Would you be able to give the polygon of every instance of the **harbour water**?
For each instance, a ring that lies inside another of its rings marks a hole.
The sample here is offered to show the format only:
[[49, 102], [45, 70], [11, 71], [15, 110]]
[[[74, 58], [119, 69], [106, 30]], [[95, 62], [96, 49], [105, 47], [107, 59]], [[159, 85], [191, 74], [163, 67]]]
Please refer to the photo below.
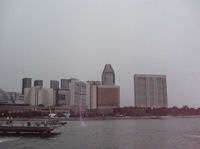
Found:
[[168, 119], [143, 119], [121, 120], [108, 120], [86, 121], [84, 123], [79, 121], [69, 121], [67, 125], [56, 130], [62, 133], [61, 134], [53, 137], [48, 138], [32, 137], [0, 137], [0, 149], [175, 149], [200, 149], [200, 118], [170, 118]]

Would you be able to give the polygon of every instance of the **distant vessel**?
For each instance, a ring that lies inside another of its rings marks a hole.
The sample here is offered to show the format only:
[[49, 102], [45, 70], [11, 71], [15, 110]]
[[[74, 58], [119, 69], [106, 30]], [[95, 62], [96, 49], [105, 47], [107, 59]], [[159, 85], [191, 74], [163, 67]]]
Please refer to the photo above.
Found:
[[50, 113], [49, 116], [51, 118], [56, 118], [58, 116], [54, 113]]
[[57, 114], [56, 113], [52, 113], [50, 106], [49, 107], [49, 113], [50, 111], [49, 117], [52, 118], [56, 118], [57, 116]]

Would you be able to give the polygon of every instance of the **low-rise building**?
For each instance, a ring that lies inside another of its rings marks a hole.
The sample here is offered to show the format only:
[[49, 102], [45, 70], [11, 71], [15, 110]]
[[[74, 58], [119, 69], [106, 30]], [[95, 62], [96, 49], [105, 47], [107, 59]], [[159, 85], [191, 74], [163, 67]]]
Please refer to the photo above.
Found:
[[11, 101], [13, 101], [14, 104], [24, 104], [24, 95], [20, 93], [16, 92], [7, 92], [7, 94], [8, 94]]
[[0, 104], [12, 104], [14, 103], [13, 99], [12, 101], [8, 93], [5, 91], [1, 89], [0, 90]]

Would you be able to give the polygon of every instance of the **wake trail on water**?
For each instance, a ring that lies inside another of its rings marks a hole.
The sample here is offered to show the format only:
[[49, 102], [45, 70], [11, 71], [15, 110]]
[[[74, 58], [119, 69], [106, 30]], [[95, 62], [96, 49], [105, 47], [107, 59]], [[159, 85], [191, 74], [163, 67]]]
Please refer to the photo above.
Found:
[[[86, 125], [83, 120], [82, 117], [82, 102], [81, 100], [79, 104], [79, 108], [80, 122], [82, 127], [86, 127]], [[82, 95], [82, 94], [81, 93], [81, 95]], [[81, 97], [81, 99], [82, 99], [82, 98]]]
[[82, 127], [86, 127], [86, 125], [84, 121], [82, 120], [82, 116], [80, 111], [80, 122]]
[[14, 139], [8, 138], [0, 138], [0, 143], [11, 141], [15, 140]]
[[189, 135], [189, 134], [185, 136], [195, 138], [200, 138], [200, 135]]

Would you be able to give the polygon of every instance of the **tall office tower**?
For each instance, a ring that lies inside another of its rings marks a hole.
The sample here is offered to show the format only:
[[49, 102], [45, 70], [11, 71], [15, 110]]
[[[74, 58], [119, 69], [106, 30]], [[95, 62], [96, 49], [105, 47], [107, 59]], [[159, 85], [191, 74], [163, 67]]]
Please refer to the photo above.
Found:
[[43, 87], [43, 80], [35, 80], [34, 82], [34, 86], [41, 87]]
[[50, 88], [55, 89], [53, 90], [59, 89], [59, 81], [54, 80], [50, 80]]
[[102, 74], [102, 85], [115, 85], [115, 73], [111, 65], [112, 64], [106, 64]]
[[135, 97], [135, 106], [138, 107], [146, 107], [157, 108], [166, 107], [168, 106], [167, 95], [167, 89], [166, 76], [164, 75], [152, 75], [136, 74], [138, 75], [134, 75], [134, 87], [135, 93], [134, 91]]
[[86, 83], [82, 81], [72, 80], [70, 84], [71, 98], [71, 109], [80, 110], [80, 108], [83, 110], [88, 108], [88, 104], [86, 98]]
[[24, 89], [27, 88], [31, 88], [32, 80], [31, 78], [23, 78], [22, 81], [22, 93], [24, 96]]
[[87, 93], [86, 96], [89, 107], [87, 108], [92, 109], [96, 109], [97, 107], [97, 86], [102, 84], [101, 83], [100, 81], [87, 81], [86, 86], [87, 88], [86, 89]]
[[98, 85], [97, 88], [97, 108], [99, 109], [103, 109], [105, 113], [106, 111], [106, 109], [114, 109], [112, 108], [120, 107], [120, 87], [115, 85], [115, 73], [111, 65], [112, 64], [106, 64], [102, 74], [102, 85]]
[[68, 79], [61, 79], [61, 89], [69, 89], [69, 83]]
[[78, 80], [74, 78], [70, 78], [72, 79], [61, 79], [61, 89], [69, 89], [70, 88], [70, 84], [72, 80]]

